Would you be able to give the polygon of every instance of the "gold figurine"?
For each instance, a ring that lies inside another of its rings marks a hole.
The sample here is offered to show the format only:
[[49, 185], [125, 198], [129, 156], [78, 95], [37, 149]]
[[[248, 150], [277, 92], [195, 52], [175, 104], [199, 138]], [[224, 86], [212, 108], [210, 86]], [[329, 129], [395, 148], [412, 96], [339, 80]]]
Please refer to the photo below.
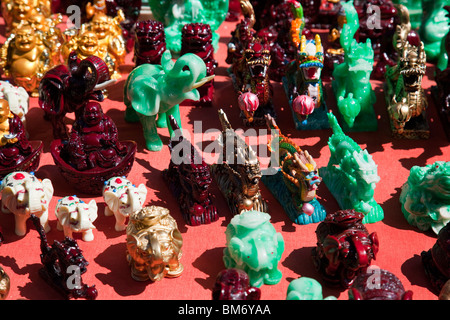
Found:
[[12, 31], [22, 22], [27, 20], [33, 16], [40, 14], [46, 17], [50, 17], [51, 13], [51, 0], [1, 0], [1, 6], [3, 17], [5, 21], [7, 35], [11, 34]]
[[0, 300], [5, 300], [7, 297], [9, 293], [10, 289], [10, 279], [9, 277], [2, 267], [0, 265]]
[[165, 277], [176, 277], [180, 276], [183, 270], [183, 265], [179, 262], [182, 254], [181, 248], [183, 241], [175, 219], [169, 214], [169, 210], [163, 207], [157, 206], [148, 206], [130, 215], [130, 220], [126, 229], [127, 239], [127, 259], [131, 267], [131, 275], [134, 280], [141, 281], [145, 281], [149, 279], [152, 281], [158, 281]]

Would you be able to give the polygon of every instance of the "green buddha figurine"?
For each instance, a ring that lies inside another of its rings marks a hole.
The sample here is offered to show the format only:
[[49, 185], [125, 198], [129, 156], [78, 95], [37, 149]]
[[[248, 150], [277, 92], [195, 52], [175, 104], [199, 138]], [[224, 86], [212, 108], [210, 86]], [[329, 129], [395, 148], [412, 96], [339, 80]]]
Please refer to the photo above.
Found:
[[288, 287], [286, 300], [337, 300], [336, 296], [329, 296], [325, 298], [323, 297], [322, 288], [321, 284], [316, 280], [312, 278], [306, 277], [301, 277], [292, 281], [291, 281]]

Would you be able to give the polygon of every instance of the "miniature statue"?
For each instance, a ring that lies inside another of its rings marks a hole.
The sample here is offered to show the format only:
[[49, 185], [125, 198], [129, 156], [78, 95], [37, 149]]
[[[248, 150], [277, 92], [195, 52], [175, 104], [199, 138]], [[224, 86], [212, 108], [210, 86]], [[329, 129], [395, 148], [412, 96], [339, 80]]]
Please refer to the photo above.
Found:
[[161, 59], [163, 54], [166, 50], [166, 43], [163, 23], [155, 20], [148, 20], [144, 21], [140, 21], [136, 23], [135, 31], [134, 54], [133, 60], [136, 67], [144, 63], [151, 64], [161, 64]]
[[106, 181], [103, 190], [103, 197], [106, 204], [104, 212], [106, 216], [114, 215], [116, 220], [115, 227], [115, 231], [122, 231], [126, 229], [126, 220], [129, 215], [142, 209], [145, 203], [147, 194], [147, 188], [142, 183], [137, 187], [124, 177], [113, 177]]
[[154, 0], [148, 0], [148, 3], [151, 8], [154, 19], [164, 23], [167, 43], [167, 49], [174, 53], [180, 53], [181, 49], [181, 39], [182, 29], [184, 25], [192, 23], [201, 23], [210, 25], [213, 35], [212, 44], [216, 52], [218, 49], [218, 44], [220, 35], [216, 32], [225, 19], [227, 14], [229, 4], [229, 0], [186, 0], [182, 2], [175, 0], [164, 1]]
[[344, 51], [344, 62], [338, 65], [334, 68], [332, 86], [337, 102], [338, 110], [342, 118], [342, 124], [344, 131], [377, 131], [377, 120], [373, 106], [376, 100], [375, 92], [372, 88], [370, 81], [370, 76], [373, 69], [374, 57], [374, 53], [370, 38], [364, 43], [359, 43], [353, 38], [359, 27], [359, 21], [357, 13], [352, 1], [341, 3], [346, 15], [347, 22], [344, 25], [340, 37], [340, 43]]
[[423, 15], [422, 0], [392, 0], [393, 3], [405, 6], [409, 12], [410, 17], [411, 21], [411, 28], [417, 31], [420, 27], [422, 22]]
[[263, 284], [274, 285], [280, 282], [282, 275], [278, 267], [282, 255], [284, 251], [284, 241], [281, 233], [277, 232], [274, 227], [270, 222], [271, 216], [264, 212], [251, 210], [249, 211], [244, 211], [232, 218], [226, 229], [226, 247], [224, 250], [223, 260], [226, 268], [235, 268], [244, 270], [248, 274], [251, 286], [260, 288]]
[[182, 56], [173, 63], [170, 51], [167, 50], [162, 57], [160, 65], [152, 64], [144, 64], [137, 67], [129, 74], [124, 86], [124, 102], [126, 106], [125, 116], [125, 120], [131, 122], [140, 120], [143, 128], [147, 149], [151, 151], [158, 151], [162, 149], [163, 145], [157, 131], [157, 125], [160, 127], [168, 127], [170, 136], [173, 133], [167, 116], [173, 115], [177, 123], [181, 124], [179, 109], [179, 104], [187, 99], [197, 101], [200, 97], [197, 87], [198, 88], [209, 81], [214, 77], [206, 77], [206, 66], [202, 59], [193, 53], [189, 53]]
[[447, 224], [450, 222], [450, 162], [439, 161], [422, 167], [416, 166], [412, 167], [407, 182], [403, 185], [399, 200], [402, 206], [402, 211], [409, 224], [418, 228], [422, 231], [432, 230], [436, 235]]
[[50, 1], [44, 0], [45, 1], [31, 0], [1, 0], [1, 9], [2, 15], [5, 21], [6, 27], [6, 35], [9, 36], [12, 31], [17, 28], [20, 23], [27, 20], [32, 16], [40, 14], [48, 18], [51, 14]]
[[439, 300], [450, 300], [450, 280], [447, 280], [445, 284], [443, 286], [439, 294]]
[[180, 133], [180, 128], [173, 116], [169, 117], [173, 131], [178, 133], [180, 139], [176, 140], [174, 136], [168, 145], [171, 153], [171, 159], [169, 164], [169, 168], [163, 171], [164, 180], [168, 182], [170, 190], [177, 200], [181, 210], [182, 215], [186, 223], [193, 226], [210, 223], [218, 220], [218, 215], [217, 210], [212, 201], [212, 196], [210, 192], [210, 188], [212, 181], [210, 173], [210, 169], [193, 145], [184, 139]]
[[228, 10], [225, 21], [231, 22], [238, 21], [241, 13], [240, 0], [229, 0], [229, 5]]
[[348, 292], [349, 300], [412, 300], [413, 292], [410, 290], [405, 290], [403, 285], [399, 279], [392, 273], [374, 266], [370, 266], [366, 271], [358, 274]]
[[315, 267], [327, 283], [347, 289], [351, 287], [359, 273], [365, 272], [375, 258], [379, 248], [378, 235], [374, 232], [370, 234], [362, 222], [365, 215], [352, 209], [350, 210], [341, 210], [327, 215], [324, 221], [319, 224], [316, 230], [317, 242], [317, 247], [312, 248], [312, 256]]
[[287, 295], [286, 300], [337, 300], [337, 298], [333, 296], [323, 297], [322, 288], [321, 284], [316, 280], [312, 278], [306, 277], [303, 276], [290, 282], [287, 291]]
[[377, 171], [377, 167], [367, 150], [362, 150], [354, 140], [344, 134], [338, 123], [336, 118], [332, 113], [328, 113], [330, 123], [333, 133], [327, 142], [331, 153], [328, 165], [319, 169], [319, 173], [324, 182], [339, 204], [341, 209], [353, 209], [364, 214], [363, 223], [374, 223], [380, 221], [384, 218], [384, 213], [382, 208], [373, 198], [376, 185], [380, 180]]
[[[236, 133], [232, 128], [224, 112], [221, 108], [218, 113], [222, 128], [222, 133], [219, 137], [219, 142], [222, 154], [219, 157], [219, 163], [211, 165], [211, 172], [217, 183], [220, 190], [225, 198], [232, 215], [240, 214], [243, 210], [252, 210], [264, 212], [268, 212], [268, 207], [267, 203], [262, 197], [259, 187], [261, 176], [260, 164], [256, 154], [252, 148], [241, 138]], [[230, 146], [234, 150], [227, 150]]]
[[10, 279], [8, 275], [0, 265], [0, 301], [3, 300], [4, 300], [8, 297], [10, 290]]
[[260, 300], [261, 292], [259, 288], [250, 286], [250, 280], [248, 274], [244, 271], [240, 269], [232, 268], [222, 270], [217, 276], [212, 293], [212, 300]]
[[41, 220], [40, 222], [46, 232], [50, 232], [50, 226], [48, 222], [48, 207], [54, 191], [52, 182], [46, 178], [41, 180], [34, 176], [34, 174], [22, 171], [17, 171], [11, 173], [4, 177], [1, 183], [1, 211], [5, 213], [14, 213], [15, 221], [15, 234], [18, 236], [24, 236], [27, 231], [26, 222], [32, 213]]
[[97, 217], [97, 205], [94, 199], [93, 199], [87, 204], [75, 195], [73, 196], [67, 196], [59, 199], [55, 209], [55, 214], [58, 220], [57, 229], [64, 232], [65, 237], [73, 238], [72, 236], [73, 232], [82, 234], [82, 240], [88, 242], [94, 240], [93, 230], [95, 227], [93, 224]]
[[[182, 43], [180, 55], [183, 55], [187, 53], [193, 53], [200, 57], [204, 61], [206, 68], [206, 76], [215, 76], [215, 70], [218, 64], [218, 63], [214, 58], [214, 49], [212, 45], [212, 33], [209, 25], [200, 23], [193, 23], [191, 24], [186, 24], [182, 30]], [[194, 105], [212, 107], [214, 88], [214, 80], [211, 80], [198, 89], [201, 98], [196, 102], [194, 102]]]
[[[273, 156], [276, 154], [280, 157], [275, 160], [280, 167], [275, 174], [266, 174], [261, 177], [261, 180], [281, 204], [291, 221], [297, 224], [305, 224], [322, 222], [326, 215], [326, 211], [316, 198], [316, 191], [321, 181], [316, 163], [307, 151], [302, 150], [291, 140], [282, 134], [274, 120], [269, 117], [267, 118], [268, 126], [271, 131], [271, 140], [267, 145]], [[273, 167], [275, 163], [271, 163], [269, 167]]]
[[15, 86], [6, 81], [0, 81], [0, 99], [7, 100], [9, 105], [10, 111], [14, 114], [18, 116], [26, 128], [26, 115], [29, 109], [29, 96], [25, 89], [22, 87]]
[[183, 241], [175, 220], [169, 213], [168, 209], [157, 206], [149, 206], [131, 214], [129, 223], [126, 230], [127, 236], [127, 259], [131, 267], [131, 275], [134, 280], [139, 281], [145, 281], [150, 279], [152, 281], [159, 281], [166, 277], [180, 277], [184, 268], [180, 261]]
[[[45, 233], [36, 216], [30, 215], [33, 223], [38, 232], [40, 239], [40, 247], [41, 251], [40, 258], [43, 266], [39, 271], [39, 275], [51, 286], [59, 292], [67, 299], [73, 299], [83, 298], [89, 300], [94, 300], [98, 295], [95, 285], [89, 286], [83, 282], [81, 275], [85, 273], [89, 264], [83, 255], [75, 239], [67, 237], [62, 241], [55, 240], [50, 247]], [[80, 275], [75, 285], [73, 277], [74, 271]]]
[[438, 295], [443, 290], [450, 278], [450, 250], [449, 246], [450, 236], [450, 223], [446, 223], [448, 224], [440, 230], [438, 234], [437, 240], [433, 247], [427, 251], [422, 251], [421, 254], [422, 263], [426, 274], [434, 290]]

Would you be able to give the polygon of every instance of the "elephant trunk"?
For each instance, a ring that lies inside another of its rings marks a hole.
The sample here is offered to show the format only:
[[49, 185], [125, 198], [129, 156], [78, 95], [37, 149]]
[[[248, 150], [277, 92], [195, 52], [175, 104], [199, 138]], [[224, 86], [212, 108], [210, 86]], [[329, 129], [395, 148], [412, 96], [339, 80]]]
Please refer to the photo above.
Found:
[[152, 261], [148, 264], [147, 268], [147, 272], [149, 277], [152, 281], [158, 281], [164, 278], [165, 274], [164, 272], [166, 267], [161, 249], [161, 244], [156, 234], [152, 234], [150, 237], [150, 246], [152, 250]]
[[265, 243], [261, 241], [254, 241], [255, 251], [256, 249], [257, 265], [255, 271], [259, 271], [268, 268], [270, 268], [271, 264], [271, 260], [267, 252], [267, 248], [265, 247]]
[[[29, 213], [38, 216], [39, 218], [46, 209], [42, 202], [43, 193], [40, 192], [42, 191], [37, 190], [37, 187], [32, 185], [33, 186], [25, 186], [28, 191], [28, 203]], [[18, 198], [19, 200], [19, 195], [25, 193], [19, 193]]]
[[81, 230], [87, 230], [92, 228], [92, 224], [89, 217], [88, 211], [82, 206], [78, 205], [76, 210], [70, 213], [70, 223], [73, 225], [78, 225], [78, 229]]
[[130, 187], [129, 189], [128, 187], [127, 193], [129, 201], [130, 209], [131, 210], [130, 214], [135, 212], [141, 209], [141, 204], [139, 196], [134, 187]]

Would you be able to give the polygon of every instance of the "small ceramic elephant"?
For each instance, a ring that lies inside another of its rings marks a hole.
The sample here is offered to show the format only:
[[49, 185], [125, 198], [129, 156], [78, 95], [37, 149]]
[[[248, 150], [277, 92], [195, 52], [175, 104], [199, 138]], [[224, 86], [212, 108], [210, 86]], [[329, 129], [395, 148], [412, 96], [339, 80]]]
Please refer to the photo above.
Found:
[[41, 220], [40, 222], [46, 233], [50, 231], [50, 227], [48, 223], [48, 206], [54, 192], [52, 182], [48, 179], [41, 180], [37, 178], [31, 173], [21, 171], [17, 171], [9, 174], [2, 180], [0, 188], [2, 197], [1, 202], [1, 210], [5, 213], [14, 213], [15, 217], [15, 235], [22, 236], [26, 234], [26, 222], [32, 213]]
[[116, 220], [115, 229], [117, 231], [122, 231], [126, 229], [126, 218], [132, 213], [138, 211], [143, 208], [143, 206], [146, 200], [147, 193], [147, 189], [144, 184], [141, 184], [137, 187], [124, 177], [114, 177], [106, 181], [103, 190], [103, 197], [106, 204], [105, 211], [105, 216], [109, 216], [114, 215]]
[[22, 121], [25, 125], [26, 119], [26, 115], [28, 111], [29, 107], [29, 95], [23, 87], [15, 86], [6, 81], [0, 81], [0, 99], [4, 99], [8, 101], [10, 108], [11, 112], [17, 115]]
[[91, 241], [94, 239], [93, 230], [95, 227], [93, 224], [97, 217], [97, 213], [98, 209], [95, 200], [91, 200], [88, 204], [83, 201], [74, 195], [75, 196], [67, 196], [59, 200], [55, 208], [55, 214], [58, 220], [57, 229], [64, 232], [64, 236], [72, 238], [73, 232], [82, 233], [82, 240], [87, 241]]

